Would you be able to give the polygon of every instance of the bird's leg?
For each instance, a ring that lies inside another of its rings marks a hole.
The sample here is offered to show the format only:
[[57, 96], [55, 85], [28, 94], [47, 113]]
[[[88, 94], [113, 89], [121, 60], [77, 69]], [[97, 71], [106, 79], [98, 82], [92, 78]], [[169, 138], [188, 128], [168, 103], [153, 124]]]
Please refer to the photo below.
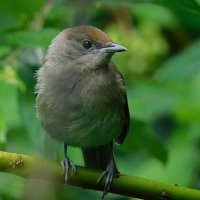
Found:
[[110, 186], [112, 182], [114, 175], [115, 175], [114, 166], [113, 160], [111, 160], [107, 166], [106, 170], [103, 172], [97, 181], [97, 185], [105, 176], [107, 176], [105, 185], [103, 193], [102, 199], [104, 199], [105, 195], [109, 192]]
[[63, 170], [64, 175], [65, 173], [65, 185], [67, 182], [68, 178], [69, 168], [71, 167], [74, 173], [76, 173], [76, 168], [73, 162], [68, 158], [67, 153], [67, 145], [68, 144], [64, 143], [64, 158], [61, 162], [61, 163]]
[[113, 153], [112, 144], [110, 146], [111, 148], [110, 149], [111, 157], [110, 161], [107, 166], [106, 169], [101, 175], [98, 179], [97, 181], [97, 185], [105, 176], [106, 178], [106, 180], [103, 193], [102, 199], [104, 199], [105, 196], [109, 191], [112, 181], [114, 177], [118, 177], [119, 175], [119, 171], [117, 169], [115, 162]]

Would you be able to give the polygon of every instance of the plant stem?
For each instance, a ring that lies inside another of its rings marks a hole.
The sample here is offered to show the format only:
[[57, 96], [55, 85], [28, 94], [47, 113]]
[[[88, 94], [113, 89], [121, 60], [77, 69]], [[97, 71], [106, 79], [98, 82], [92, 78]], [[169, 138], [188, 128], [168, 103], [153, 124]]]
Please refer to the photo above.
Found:
[[[124, 175], [120, 175], [120, 177], [113, 180], [110, 190], [110, 192], [117, 194], [144, 199], [162, 200], [200, 200], [200, 191], [183, 187], [176, 185], [172, 185], [168, 184], [137, 177], [133, 177]], [[33, 178], [59, 182], [64, 183], [64, 175], [62, 174], [62, 170], [61, 165], [54, 162], [35, 157], [13, 153], [6, 152], [0, 151], [0, 171], [3, 172], [10, 173], [26, 178]], [[97, 190], [104, 190], [104, 181], [98, 185], [96, 185], [96, 182], [101, 173], [101, 172], [96, 170], [78, 166], [76, 166], [77, 170], [76, 176], [70, 169], [69, 176], [69, 184]]]

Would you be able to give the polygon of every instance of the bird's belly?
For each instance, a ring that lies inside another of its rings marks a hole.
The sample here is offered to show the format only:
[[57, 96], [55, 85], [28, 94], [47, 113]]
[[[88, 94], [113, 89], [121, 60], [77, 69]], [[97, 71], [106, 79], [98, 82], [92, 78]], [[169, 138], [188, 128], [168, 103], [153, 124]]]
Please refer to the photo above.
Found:
[[60, 141], [67, 143], [68, 145], [80, 147], [88, 147], [97, 146], [109, 143], [111, 141], [121, 132], [123, 123], [123, 114], [121, 110], [120, 111], [121, 106], [114, 103], [110, 104], [98, 101], [98, 102], [94, 103], [88, 102], [86, 106], [72, 106], [68, 110], [65, 116], [59, 116], [59, 111], [57, 115], [52, 115], [52, 121], [45, 126], [48, 127], [47, 132], [54, 138]]
[[65, 97], [65, 92], [61, 92], [56, 95], [55, 99], [49, 98], [48, 101], [52, 100], [51, 106], [46, 105], [38, 106], [46, 109], [39, 113], [46, 113], [41, 116], [40, 117], [43, 122], [43, 124], [49, 134], [54, 138], [60, 141], [67, 143], [68, 145], [82, 147], [89, 147], [101, 145], [108, 143], [117, 137], [120, 133], [122, 129], [124, 122], [125, 114], [123, 108], [123, 104], [118, 91], [118, 87], [113, 86], [111, 87], [106, 86], [106, 88], [102, 87], [98, 87], [94, 88], [90, 87], [82, 87], [81, 90], [71, 90], [71, 92], [67, 92]]
[[82, 147], [89, 147], [101, 145], [108, 143], [114, 139], [120, 132], [122, 128], [121, 124], [124, 124], [122, 123], [122, 119], [120, 116], [117, 112], [114, 113], [106, 110], [102, 110], [101, 113], [92, 113], [92, 114], [88, 112], [82, 114], [78, 113], [73, 119], [63, 120], [63, 121], [58, 129], [60, 130], [59, 136], [55, 131], [52, 133], [57, 135], [52, 135], [53, 137], [57, 137], [58, 135], [58, 139], [67, 143], [68, 145]]

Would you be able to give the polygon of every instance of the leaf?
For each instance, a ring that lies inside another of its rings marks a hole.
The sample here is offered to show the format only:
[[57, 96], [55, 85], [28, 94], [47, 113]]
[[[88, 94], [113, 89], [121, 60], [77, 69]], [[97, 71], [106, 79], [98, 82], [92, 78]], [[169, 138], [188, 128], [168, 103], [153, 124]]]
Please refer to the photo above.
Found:
[[166, 166], [164, 166], [160, 163], [159, 163], [154, 159], [147, 159], [142, 162], [137, 169], [135, 167], [131, 174], [143, 177], [174, 184], [175, 183], [184, 186], [191, 186], [190, 184], [194, 181], [194, 177], [198, 177], [199, 161], [199, 151], [197, 146], [200, 138], [199, 129], [200, 127], [195, 125], [195, 128], [192, 126], [189, 128], [174, 130], [168, 143], [169, 147], [168, 156], [168, 161]]
[[7, 0], [5, 1], [0, 1], [0, 8], [3, 10], [7, 10], [11, 13], [17, 16], [24, 14], [31, 15], [40, 9], [41, 9], [42, 6], [44, 1], [42, 0], [38, 0], [31, 3], [25, 0], [19, 0], [17, 1], [17, 5], [11, 0]]
[[185, 91], [185, 95], [186, 94], [181, 100], [177, 106], [175, 110], [175, 115], [178, 120], [185, 124], [189, 124], [190, 123], [192, 124], [197, 122], [198, 124], [200, 120], [200, 92], [199, 94], [200, 88], [200, 70], [199, 72], [195, 74], [194, 78], [190, 81], [189, 82], [188, 80], [186, 85], [184, 85], [186, 93]]
[[177, 17], [180, 22], [180, 25], [186, 28], [186, 31], [188, 28], [193, 30], [198, 31], [200, 30], [200, 26], [198, 26], [200, 19], [200, 5], [198, 1], [194, 0], [167, 0], [169, 1], [161, 0], [155, 0], [154, 2], [165, 6], [169, 8], [175, 13]]
[[2, 57], [6, 55], [11, 52], [11, 48], [9, 46], [5, 46], [1, 45], [0, 48], [0, 57]]
[[44, 47], [46, 48], [50, 43], [52, 39], [56, 36], [59, 31], [58, 29], [46, 28], [45, 29], [37, 30], [27, 30], [16, 32], [17, 33], [8, 34], [7, 38], [10, 43], [13, 44], [20, 45], [24, 47], [35, 47], [39, 46]]
[[[44, 142], [46, 134], [44, 129], [43, 129], [39, 120], [37, 117], [36, 112], [34, 88], [35, 84], [34, 73], [31, 68], [26, 67], [28, 66], [21, 65], [18, 72], [21, 79], [25, 82], [27, 89], [25, 92], [19, 92], [18, 96], [19, 98], [19, 108], [20, 112], [23, 122], [24, 128], [29, 138], [29, 142], [33, 143], [30, 149], [33, 150], [34, 148], [34, 153], [36, 154], [40, 154], [40, 155], [45, 153], [48, 154], [48, 152], [45, 152], [46, 148], [45, 150]], [[48, 149], [50, 145], [52, 147], [51, 148], [49, 152], [53, 153], [54, 149], [54, 146], [56, 147], [56, 143], [55, 145], [53, 143], [49, 143]]]
[[0, 81], [0, 115], [2, 119], [6, 123], [7, 127], [12, 128], [19, 125], [21, 123], [20, 118], [18, 107], [18, 100], [17, 87], [14, 86], [10, 84]]
[[4, 65], [0, 71], [0, 81], [3, 81], [9, 84], [11, 84], [18, 87], [23, 91], [27, 90], [26, 89], [26, 87], [23, 82], [18, 76], [16, 72], [11, 66], [7, 65], [5, 65], [5, 67]]
[[4, 145], [5, 145], [5, 144], [7, 140], [7, 127], [5, 122], [1, 116], [0, 119], [0, 147]]
[[45, 0], [39, 0], [31, 2], [31, 3], [25, 0], [18, 0], [17, 3], [16, 3], [11, 0], [1, 0], [0, 3], [0, 30], [3, 30], [13, 28], [24, 27], [25, 23], [29, 23], [31, 18], [33, 18], [37, 11], [38, 12], [42, 8], [44, 1]]
[[181, 52], [177, 55], [167, 60], [160, 68], [156, 73], [154, 78], [156, 79], [154, 80], [165, 81], [186, 81], [192, 79], [195, 75], [200, 69], [200, 61], [199, 57], [200, 47], [200, 40], [198, 40], [195, 42], [190, 46]]
[[168, 162], [167, 161], [167, 151], [164, 145], [156, 134], [151, 125], [140, 121], [135, 120], [131, 120], [131, 125], [129, 133], [126, 140], [125, 139], [125, 144], [120, 147], [123, 151], [131, 153], [135, 150], [138, 152], [143, 152], [147, 153], [164, 163]]
[[[15, 17], [16, 16], [12, 16], [11, 12], [10, 14], [9, 11], [1, 8], [1, 4], [0, 6], [0, 31], [14, 27], [16, 27], [19, 23]], [[1, 34], [1, 40], [3, 36]], [[2, 1], [0, 1], [0, 2], [4, 2]]]
[[25, 182], [27, 185], [27, 182], [25, 180], [18, 176], [13, 176], [12, 174], [6, 173], [0, 173], [0, 183], [1, 199], [12, 200], [22, 199], [22, 196], [24, 196], [24, 190]]
[[41, 148], [43, 148], [43, 142], [45, 134], [45, 132], [42, 128], [38, 119], [37, 120], [35, 105], [34, 90], [30, 88], [24, 93], [20, 93], [19, 96], [19, 106], [23, 122], [25, 129], [28, 134], [31, 141], [37, 149], [35, 152], [41, 152]]
[[132, 117], [139, 120], [147, 122], [152, 122], [154, 121], [161, 116], [170, 114], [172, 111], [177, 105], [182, 97], [183, 97], [182, 90], [172, 86], [162, 85], [160, 85], [155, 82], [145, 81], [147, 82], [137, 82], [133, 88], [129, 89], [128, 90], [128, 100], [130, 112]]
[[132, 5], [132, 9], [133, 15], [137, 17], [141, 20], [146, 21], [150, 21], [151, 23], [167, 27], [171, 27], [175, 25], [177, 25], [177, 19], [175, 15], [172, 11], [172, 10], [168, 8], [161, 5], [148, 3], [143, 3], [141, 4], [136, 4]]
[[198, 2], [199, 1], [193, 0], [168, 0], [167, 2], [164, 0], [155, 0], [155, 2], [160, 3], [169, 7], [170, 7], [178, 9], [182, 9], [189, 12], [195, 13], [199, 15], [200, 15], [200, 6]]

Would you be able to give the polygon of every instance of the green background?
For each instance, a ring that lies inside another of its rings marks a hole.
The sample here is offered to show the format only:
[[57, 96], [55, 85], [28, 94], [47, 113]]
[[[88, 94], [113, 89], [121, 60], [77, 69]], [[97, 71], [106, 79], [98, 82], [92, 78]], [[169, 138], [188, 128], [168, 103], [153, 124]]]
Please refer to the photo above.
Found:
[[[126, 82], [131, 119], [131, 126], [128, 137], [123, 145], [114, 147], [118, 166], [122, 173], [198, 189], [200, 188], [200, 47], [200, 0], [168, 0], [119, 1], [115, 0], [93, 1], [67, 1], [62, 0], [52, 1], [37, 0], [33, 1], [21, 0], [16, 1], [10, 0], [0, 0], [0, 150], [5, 151], [27, 154], [55, 160], [59, 163], [62, 158], [63, 145], [51, 140], [42, 128], [35, 114], [35, 96], [34, 91], [36, 70], [42, 65], [43, 59], [48, 46], [55, 35], [65, 28], [82, 24], [90, 24], [103, 30], [111, 37], [113, 41], [127, 47], [128, 51], [114, 56], [113, 61], [118, 67], [124, 76]], [[30, 200], [83, 199], [101, 199], [101, 193], [80, 188], [30, 179], [26, 180], [16, 176], [3, 173], [0, 173], [0, 200], [16, 200], [21, 199]], [[77, 165], [84, 165], [80, 150], [76, 148], [70, 148], [70, 157]], [[128, 199], [130, 198], [109, 194], [106, 199]]]

